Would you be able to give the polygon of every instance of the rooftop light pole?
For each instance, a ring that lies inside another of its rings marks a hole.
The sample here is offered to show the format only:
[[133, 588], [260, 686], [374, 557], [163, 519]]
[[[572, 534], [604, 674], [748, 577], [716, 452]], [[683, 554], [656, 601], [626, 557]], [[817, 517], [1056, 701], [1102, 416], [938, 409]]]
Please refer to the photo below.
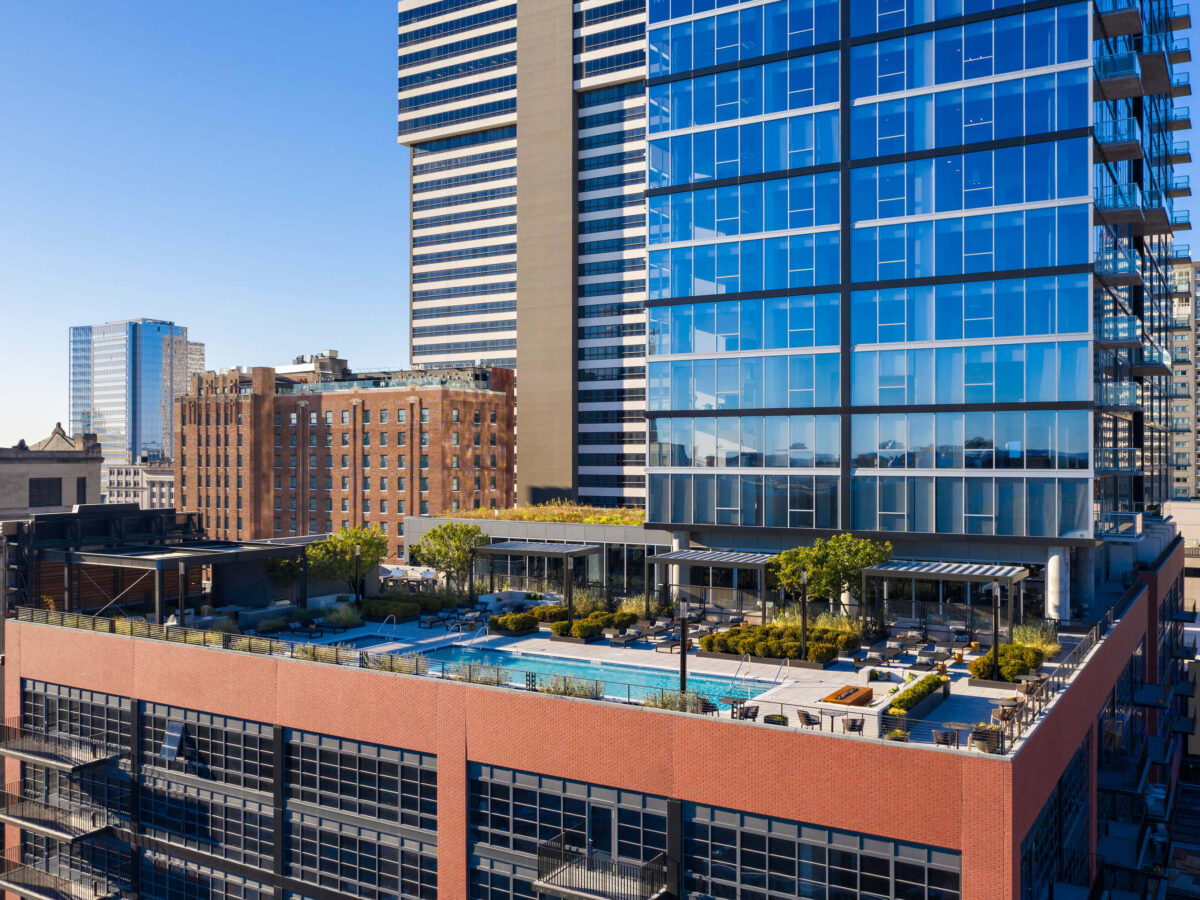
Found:
[[360, 603], [361, 599], [360, 565], [361, 545], [356, 543], [354, 546], [354, 581], [355, 601]]
[[807, 660], [807, 569], [801, 569], [801, 634], [800, 638], [801, 652], [801, 658]]

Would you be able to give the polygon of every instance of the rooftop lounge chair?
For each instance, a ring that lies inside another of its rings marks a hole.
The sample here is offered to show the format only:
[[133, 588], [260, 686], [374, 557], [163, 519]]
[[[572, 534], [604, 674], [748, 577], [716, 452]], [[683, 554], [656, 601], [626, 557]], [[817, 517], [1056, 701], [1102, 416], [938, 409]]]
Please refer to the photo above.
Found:
[[430, 614], [428, 615], [422, 615], [418, 621], [418, 628], [427, 628], [432, 629], [433, 625], [440, 621], [438, 615]]
[[682, 641], [676, 636], [673, 635], [664, 639], [657, 641], [655, 648], [656, 652], [665, 650], [672, 654], [676, 649], [681, 647]]
[[865, 720], [860, 717], [848, 717], [843, 720], [843, 732], [862, 735], [864, 731]]
[[820, 728], [820, 717], [802, 709], [797, 711], [797, 714], [800, 724], [807, 728]]
[[920, 660], [913, 663], [908, 666], [909, 671], [920, 672], [932, 672], [935, 668], [933, 663], [925, 660]]
[[759, 706], [756, 705], [752, 706], [743, 706], [741, 711], [740, 718], [749, 721], [756, 721], [759, 713]]
[[641, 639], [642, 635], [640, 629], [632, 627], [626, 630], [624, 634], [615, 633], [610, 637], [609, 646], [616, 646], [625, 647], [629, 644]]
[[326, 621], [323, 617], [318, 617], [313, 620], [314, 626], [320, 629], [327, 630], [334, 632], [343, 632], [347, 630], [346, 626]]

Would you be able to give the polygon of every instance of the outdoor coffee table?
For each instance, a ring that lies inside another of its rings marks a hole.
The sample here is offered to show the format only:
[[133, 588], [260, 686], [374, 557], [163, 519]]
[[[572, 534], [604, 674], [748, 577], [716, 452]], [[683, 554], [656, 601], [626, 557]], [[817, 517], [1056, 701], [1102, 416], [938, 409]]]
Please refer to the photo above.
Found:
[[747, 702], [747, 698], [737, 697], [720, 697], [719, 701], [730, 706], [731, 710], [731, 718], [739, 718], [740, 707], [744, 706]]
[[974, 723], [956, 722], [944, 722], [942, 728], [953, 730], [959, 734], [958, 741], [961, 747], [962, 742], [961, 737], [961, 732], [970, 732], [976, 727]]
[[836, 720], [845, 718], [848, 714], [848, 710], [834, 710], [822, 708], [818, 712], [823, 716], [828, 716], [830, 719], [830, 729], [832, 733], [835, 729]]

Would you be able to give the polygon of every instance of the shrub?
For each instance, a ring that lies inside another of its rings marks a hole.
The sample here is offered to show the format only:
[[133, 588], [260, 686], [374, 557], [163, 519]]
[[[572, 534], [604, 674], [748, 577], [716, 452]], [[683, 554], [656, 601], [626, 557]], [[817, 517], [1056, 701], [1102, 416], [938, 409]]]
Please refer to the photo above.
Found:
[[550, 629], [553, 634], [557, 636], [564, 636], [568, 634], [569, 627], [567, 621], [564, 619], [552, 622], [550, 625]]
[[510, 683], [508, 670], [501, 666], [483, 663], [469, 663], [457, 667], [450, 672], [450, 677], [455, 680], [470, 682], [474, 684], [497, 685], [506, 685]]
[[324, 616], [324, 620], [333, 625], [348, 628], [359, 627], [363, 622], [362, 617], [358, 610], [352, 605], [347, 604], [336, 608]]
[[1040, 649], [1043, 653], [1044, 658], [1053, 658], [1062, 650], [1058, 641], [1057, 626], [1050, 622], [1042, 622], [1014, 626], [1013, 631], [1013, 644]]
[[998, 647], [999, 665], [1000, 670], [997, 677], [990, 652], [971, 661], [968, 667], [972, 676], [976, 678], [998, 680], [1009, 682], [1015, 681], [1021, 675], [1028, 674], [1041, 666], [1044, 658], [1042, 650], [1035, 647], [1008, 644]]
[[838, 657], [838, 650], [836, 646], [832, 644], [811, 643], [808, 647], [808, 651], [807, 658], [809, 662], [819, 663], [823, 664]]
[[680, 692], [667, 690], [657, 694], [649, 694], [643, 701], [643, 705], [650, 708], [663, 709], [695, 713], [703, 712], [702, 695], [696, 692], [689, 691], [681, 694]]
[[603, 626], [597, 622], [590, 620], [579, 620], [574, 622], [571, 628], [571, 635], [582, 640], [587, 640], [598, 637], [603, 630]]
[[941, 690], [942, 684], [941, 676], [934, 674], [930, 674], [921, 679], [893, 700], [889, 709], [890, 714], [904, 715], [932, 693]]
[[254, 628], [259, 634], [272, 634], [284, 630], [287, 626], [287, 619], [284, 617], [272, 617], [260, 621]]
[[591, 699], [601, 699], [603, 695], [603, 681], [572, 676], [556, 675], [549, 675], [538, 678], [538, 691], [564, 696]]
[[566, 620], [567, 612], [565, 606], [538, 605], [532, 608], [529, 612], [539, 622], [545, 622], [552, 623]]
[[859, 648], [861, 644], [861, 639], [857, 633], [853, 632], [843, 632], [837, 635], [836, 642], [839, 649], [843, 651], [853, 651]]
[[511, 632], [521, 632], [536, 628], [539, 621], [533, 615], [526, 613], [511, 613], [498, 617], [492, 617], [489, 623], [491, 627]]
[[634, 625], [641, 618], [638, 614], [626, 611], [617, 611], [613, 616], [613, 627], [624, 630]]
[[887, 740], [907, 742], [909, 738], [909, 733], [901, 728], [896, 728], [887, 732], [883, 737]]
[[885, 681], [891, 681], [891, 677], [890, 673], [880, 671], [873, 668], [868, 670], [868, 682]]

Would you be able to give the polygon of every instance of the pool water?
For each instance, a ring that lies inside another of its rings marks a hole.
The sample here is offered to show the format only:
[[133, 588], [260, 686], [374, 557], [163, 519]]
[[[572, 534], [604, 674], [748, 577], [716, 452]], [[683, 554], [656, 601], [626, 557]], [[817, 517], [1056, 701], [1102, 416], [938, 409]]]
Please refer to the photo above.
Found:
[[[526, 672], [549, 675], [561, 675], [606, 681], [605, 695], [617, 699], [640, 700], [659, 690], [679, 690], [678, 670], [663, 670], [536, 655], [531, 655], [488, 649], [451, 646], [423, 653], [429, 660], [440, 660], [450, 665], [470, 663], [500, 666], [509, 670], [511, 682], [524, 686]], [[767, 682], [748, 679], [689, 674], [687, 680], [688, 690], [702, 695], [721, 706], [719, 698], [727, 696], [752, 697], [773, 686]]]

